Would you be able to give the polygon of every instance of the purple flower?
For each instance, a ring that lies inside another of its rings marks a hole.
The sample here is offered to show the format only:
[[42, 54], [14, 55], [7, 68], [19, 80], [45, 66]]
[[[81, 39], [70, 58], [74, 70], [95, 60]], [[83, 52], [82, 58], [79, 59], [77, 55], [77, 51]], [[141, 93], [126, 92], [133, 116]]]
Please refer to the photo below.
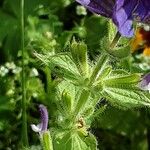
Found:
[[92, 12], [99, 14], [108, 18], [111, 18], [116, 26], [117, 26], [118, 30], [122, 36], [131, 37], [132, 37], [134, 33], [133, 26], [133, 21], [142, 22], [148, 24], [150, 21], [150, 1], [148, 0], [75, 0], [78, 2], [83, 5]]
[[150, 91], [150, 73], [147, 74], [143, 77], [141, 82], [140, 82], [139, 86], [142, 90], [146, 90]]
[[41, 123], [37, 125], [32, 124], [31, 127], [33, 131], [38, 132], [41, 134], [42, 133], [46, 131], [47, 131], [48, 123], [48, 113], [46, 107], [44, 105], [40, 104], [39, 107], [39, 109], [41, 117]]

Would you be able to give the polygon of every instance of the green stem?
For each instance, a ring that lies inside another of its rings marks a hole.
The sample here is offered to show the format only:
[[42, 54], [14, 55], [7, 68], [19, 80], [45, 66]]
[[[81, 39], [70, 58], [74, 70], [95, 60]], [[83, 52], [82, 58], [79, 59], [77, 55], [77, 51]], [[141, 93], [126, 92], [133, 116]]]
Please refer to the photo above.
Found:
[[81, 109], [82, 111], [82, 109], [85, 105], [90, 95], [90, 92], [87, 90], [83, 89], [83, 90], [81, 94], [79, 99], [75, 108], [75, 112], [74, 110], [75, 118], [79, 113]]
[[23, 147], [27, 147], [28, 146], [28, 142], [27, 127], [27, 121], [26, 106], [26, 84], [25, 80], [26, 82], [25, 75], [25, 66], [24, 61], [25, 57], [24, 50], [24, 0], [21, 0], [20, 6], [21, 10], [21, 44], [22, 60], [22, 72], [21, 76], [22, 88], [22, 145]]
[[107, 54], [110, 54], [110, 56], [116, 57], [115, 52], [114, 54], [115, 50], [114, 49], [119, 41], [121, 37], [120, 33], [118, 32], [117, 32], [114, 38], [109, 46], [109, 49], [105, 50], [109, 53]]
[[[100, 71], [101, 72], [102, 72], [104, 67], [107, 63], [108, 59], [108, 57], [105, 53], [104, 55], [100, 55], [102, 56], [100, 57], [98, 62], [93, 71], [92, 76], [91, 74], [89, 86], [90, 88], [96, 79]], [[79, 113], [81, 109], [85, 107], [86, 103], [88, 100], [90, 95], [90, 91], [83, 89], [83, 90], [81, 94], [79, 99], [75, 108], [75, 115], [76, 117]]]
[[102, 54], [99, 59], [94, 69], [90, 78], [90, 81], [89, 86], [91, 86], [97, 77], [99, 73], [103, 71], [104, 66], [106, 65], [108, 61], [108, 57], [107, 54]]
[[41, 138], [40, 136], [41, 145], [43, 149], [44, 150], [53, 150], [53, 147], [52, 138], [50, 134], [50, 131], [44, 131], [46, 132], [42, 133]]
[[46, 85], [47, 83], [46, 87], [46, 91], [49, 98], [49, 94], [50, 96], [52, 89], [51, 91], [52, 86], [51, 88], [52, 83], [50, 82], [52, 82], [51, 79], [51, 73], [50, 69], [46, 66], [45, 71], [44, 69], [46, 76]]
[[[89, 82], [88, 86], [91, 87], [93, 83], [94, 83], [96, 79], [100, 72], [101, 74], [103, 70], [104, 69], [106, 64], [107, 64], [108, 60], [108, 55], [106, 54], [102, 54], [99, 59], [94, 69], [90, 78], [90, 82]], [[84, 90], [83, 90], [81, 94], [79, 99], [75, 108], [75, 116], [77, 116], [80, 111], [80, 109], [81, 111], [83, 107], [84, 109], [86, 102], [87, 102], [90, 95], [90, 91]], [[110, 45], [110, 49], [107, 51], [111, 52], [109, 51], [111, 50], [115, 47], [119, 40], [121, 36], [119, 32], [118, 31], [112, 42]]]
[[117, 44], [118, 43], [120, 38], [121, 38], [121, 36], [119, 32], [117, 32], [112, 42], [111, 42], [109, 50], [113, 50], [113, 49]]

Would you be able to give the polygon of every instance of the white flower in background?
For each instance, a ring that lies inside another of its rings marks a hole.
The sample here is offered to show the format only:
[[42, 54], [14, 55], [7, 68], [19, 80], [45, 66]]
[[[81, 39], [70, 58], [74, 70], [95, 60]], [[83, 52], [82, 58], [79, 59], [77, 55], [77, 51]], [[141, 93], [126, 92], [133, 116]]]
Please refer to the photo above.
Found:
[[35, 77], [39, 75], [39, 74], [36, 68], [32, 68], [30, 73], [30, 77]]
[[3, 77], [6, 75], [9, 71], [6, 67], [2, 66], [0, 68], [0, 76]]
[[15, 74], [19, 74], [22, 70], [22, 68], [21, 67], [17, 67], [11, 71]]
[[10, 96], [14, 94], [15, 93], [14, 89], [9, 89], [6, 94], [6, 95]]
[[56, 46], [57, 44], [56, 40], [54, 38], [52, 41], [51, 39], [50, 45], [52, 46]]
[[38, 96], [38, 93], [35, 92], [31, 95], [35, 98], [39, 97]]
[[52, 39], [53, 35], [52, 36], [52, 32], [47, 31], [45, 34], [48, 39]]
[[5, 65], [8, 69], [13, 70], [16, 68], [16, 64], [15, 66], [14, 62], [7, 62]]

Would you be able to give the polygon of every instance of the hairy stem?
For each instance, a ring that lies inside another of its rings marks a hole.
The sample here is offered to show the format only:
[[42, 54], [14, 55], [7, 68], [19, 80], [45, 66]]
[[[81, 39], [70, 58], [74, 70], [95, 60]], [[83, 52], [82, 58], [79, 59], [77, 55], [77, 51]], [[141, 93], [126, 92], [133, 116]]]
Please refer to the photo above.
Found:
[[23, 147], [27, 147], [28, 146], [28, 142], [27, 127], [27, 121], [26, 106], [26, 84], [25, 79], [26, 81], [25, 76], [25, 66], [24, 61], [25, 57], [24, 50], [25, 52], [24, 45], [24, 0], [21, 0], [20, 6], [21, 10], [21, 44], [22, 60], [22, 72], [21, 76], [22, 88], [22, 135], [21, 133], [22, 137], [22, 145]]
[[114, 48], [115, 48], [121, 37], [121, 36], [119, 32], [117, 32], [110, 45], [109, 44], [109, 49], [106, 50], [109, 55], [110, 53], [110, 57], [111, 56], [117, 57], [116, 56], [114, 52], [115, 52]]
[[52, 138], [50, 134], [50, 131], [45, 131], [47, 132], [42, 133], [40, 140], [41, 141], [41, 145], [43, 149], [44, 150], [53, 150], [53, 147]]
[[111, 42], [109, 50], [113, 50], [113, 49], [117, 44], [121, 36], [119, 32], [117, 32], [112, 42]]
[[46, 66], [45, 70], [46, 78], [46, 90], [48, 97], [51, 93], [52, 88], [51, 90], [52, 87], [51, 86], [52, 83], [50, 82], [52, 82], [51, 79], [51, 73], [50, 69]]
[[106, 64], [107, 64], [108, 60], [108, 56], [105, 54], [101, 54], [101, 55], [94, 69], [90, 78], [90, 81], [89, 86], [91, 86], [93, 84], [97, 77], [99, 73], [101, 73]]
[[[108, 57], [110, 57], [106, 54], [101, 54], [101, 55], [94, 69], [90, 78], [90, 81], [88, 86], [91, 87], [95, 81], [97, 77], [97, 76], [101, 75], [100, 74], [103, 70], [108, 61]], [[81, 109], [85, 107], [86, 103], [88, 100], [90, 95], [90, 91], [84, 90], [83, 90], [81, 94], [79, 99], [75, 108], [75, 115], [76, 117], [79, 113]], [[110, 52], [110, 50], [114, 48], [118, 42], [121, 36], [119, 32], [118, 31], [114, 38], [111, 44], [110, 43], [110, 47], [108, 51]]]
[[83, 90], [81, 94], [79, 99], [75, 108], [74, 115], [75, 113], [75, 118], [77, 116], [82, 109], [82, 107], [83, 109], [90, 95], [90, 92], [84, 89]]

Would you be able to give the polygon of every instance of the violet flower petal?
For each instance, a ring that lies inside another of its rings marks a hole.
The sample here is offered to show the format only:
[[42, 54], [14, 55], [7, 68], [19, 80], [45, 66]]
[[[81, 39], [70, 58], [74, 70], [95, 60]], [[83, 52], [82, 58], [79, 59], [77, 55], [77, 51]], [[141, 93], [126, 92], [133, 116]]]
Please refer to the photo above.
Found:
[[146, 0], [140, 1], [142, 0], [117, 0], [116, 6], [114, 11], [113, 18], [112, 18], [114, 22], [118, 28], [118, 31], [124, 36], [128, 37], [132, 37], [134, 33], [133, 27], [133, 21], [136, 20], [138, 22], [143, 22], [148, 23], [148, 21], [150, 17], [150, 3]]
[[132, 37], [134, 32], [132, 26], [132, 12], [134, 8], [136, 5], [136, 0], [133, 2], [135, 3], [131, 3], [131, 5], [129, 0], [128, 1], [124, 0], [117, 0], [114, 12], [113, 13], [113, 18], [112, 16], [113, 21], [116, 25], [118, 29], [118, 30], [121, 34], [122, 35], [128, 37]]
[[78, 2], [82, 5], [83, 5], [92, 12], [96, 13], [101, 15], [112, 19], [114, 23], [117, 27], [122, 36], [128, 37], [132, 37], [134, 33], [133, 26], [133, 21], [135, 20], [140, 22], [149, 24], [150, 20], [150, 1], [148, 0], [75, 0]]
[[99, 14], [103, 16], [111, 18], [113, 10], [114, 5], [114, 3], [115, 5], [114, 0], [109, 1], [111, 0], [76, 0], [77, 2], [84, 6], [92, 12], [95, 13]]
[[38, 132], [41, 134], [43, 132], [47, 131], [48, 123], [48, 112], [45, 106], [41, 104], [39, 105], [39, 109], [41, 117], [41, 123], [37, 125], [33, 124], [31, 124], [31, 127], [33, 131]]
[[146, 90], [150, 91], [150, 73], [149, 73], [145, 75], [141, 81], [139, 85], [139, 86], [142, 90]]
[[90, 2], [90, 0], [75, 0], [82, 5], [87, 6]]
[[45, 106], [41, 104], [40, 106], [39, 104], [39, 108], [41, 116], [41, 131], [46, 131], [48, 126], [48, 114], [47, 110]]

